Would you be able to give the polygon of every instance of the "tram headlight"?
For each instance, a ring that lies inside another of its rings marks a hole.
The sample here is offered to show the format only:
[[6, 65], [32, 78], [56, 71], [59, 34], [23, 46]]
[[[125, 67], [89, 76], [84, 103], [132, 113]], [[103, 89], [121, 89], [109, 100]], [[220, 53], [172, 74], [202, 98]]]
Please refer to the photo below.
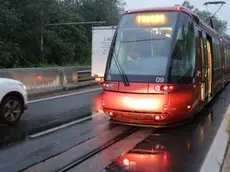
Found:
[[125, 166], [129, 166], [129, 160], [128, 159], [124, 159], [123, 162], [123, 163]]
[[153, 88], [157, 91], [170, 91], [174, 89], [174, 87], [170, 85], [157, 85]]
[[123, 103], [129, 107], [130, 107], [134, 109], [141, 109], [150, 110], [155, 109], [159, 107], [159, 102], [157, 101], [152, 100], [148, 100], [142, 99], [143, 100], [128, 98], [130, 97], [124, 97], [123, 102]]
[[156, 85], [155, 88], [156, 91], [160, 91], [160, 86], [158, 85]]

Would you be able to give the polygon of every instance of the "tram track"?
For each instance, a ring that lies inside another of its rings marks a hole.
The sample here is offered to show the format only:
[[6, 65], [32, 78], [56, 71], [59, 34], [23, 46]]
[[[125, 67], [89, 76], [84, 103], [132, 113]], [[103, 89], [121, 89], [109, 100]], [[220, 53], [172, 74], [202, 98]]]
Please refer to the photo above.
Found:
[[132, 128], [128, 130], [114, 138], [106, 142], [106, 143], [99, 147], [89, 152], [73, 161], [58, 169], [52, 171], [55, 172], [64, 172], [68, 171], [77, 166], [88, 159], [101, 152], [107, 148], [111, 146], [116, 143], [117, 143], [123, 139], [134, 133], [140, 129], [139, 127], [132, 127]]

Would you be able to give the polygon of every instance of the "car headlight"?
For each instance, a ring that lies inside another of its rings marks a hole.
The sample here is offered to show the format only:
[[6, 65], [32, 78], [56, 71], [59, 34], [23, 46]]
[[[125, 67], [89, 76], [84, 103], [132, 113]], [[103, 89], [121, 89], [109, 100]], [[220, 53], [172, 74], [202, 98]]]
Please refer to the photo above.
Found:
[[26, 91], [27, 87], [24, 85], [23, 86], [23, 87]]
[[23, 84], [21, 84], [22, 88], [25, 90], [28, 88]]

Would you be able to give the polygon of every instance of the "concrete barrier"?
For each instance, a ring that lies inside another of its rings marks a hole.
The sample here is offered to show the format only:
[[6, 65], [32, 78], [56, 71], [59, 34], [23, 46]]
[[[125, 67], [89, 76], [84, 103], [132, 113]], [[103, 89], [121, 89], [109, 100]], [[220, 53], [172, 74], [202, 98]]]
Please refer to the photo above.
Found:
[[82, 86], [86, 85], [97, 84], [91, 76], [91, 67], [89, 66], [70, 66], [68, 67], [60, 67], [38, 68], [24, 68], [4, 69], [0, 69], [0, 77], [5, 78], [10, 78], [21, 81], [22, 82], [26, 85], [28, 92], [28, 94], [38, 94], [43, 92], [59, 90], [68, 90], [74, 87]]

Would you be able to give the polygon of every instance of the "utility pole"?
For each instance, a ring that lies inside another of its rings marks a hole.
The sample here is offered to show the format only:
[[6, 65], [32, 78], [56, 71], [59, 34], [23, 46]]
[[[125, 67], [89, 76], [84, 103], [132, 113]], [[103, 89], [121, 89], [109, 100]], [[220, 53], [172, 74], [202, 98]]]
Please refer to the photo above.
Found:
[[59, 23], [47, 24], [44, 26], [51, 26], [66, 25], [78, 25], [93, 24], [102, 24], [106, 22], [104, 21], [93, 21], [91, 22], [78, 22], [64, 23]]
[[41, 49], [41, 55], [43, 58], [43, 47], [44, 33], [44, 21], [43, 16], [43, 12], [41, 9], [41, 41], [40, 39], [41, 43], [40, 41], [41, 47], [40, 45]]
[[224, 4], [226, 4], [226, 2], [224, 1], [207, 1], [209, 2], [205, 2], [204, 4], [206, 7], [207, 9], [207, 5], [216, 5], [221, 4], [216, 12], [211, 16], [209, 16], [210, 20], [210, 24], [213, 29], [214, 27], [212, 18], [214, 17]]
[[44, 28], [46, 27], [53, 26], [68, 25], [79, 25], [94, 24], [103, 24], [107, 22], [103, 21], [99, 21], [85, 22], [79, 22], [63, 23], [59, 23], [45, 24], [44, 26], [43, 15], [43, 11], [41, 11], [41, 46], [40, 44], [41, 48], [41, 55], [43, 58], [43, 48], [44, 32]]

